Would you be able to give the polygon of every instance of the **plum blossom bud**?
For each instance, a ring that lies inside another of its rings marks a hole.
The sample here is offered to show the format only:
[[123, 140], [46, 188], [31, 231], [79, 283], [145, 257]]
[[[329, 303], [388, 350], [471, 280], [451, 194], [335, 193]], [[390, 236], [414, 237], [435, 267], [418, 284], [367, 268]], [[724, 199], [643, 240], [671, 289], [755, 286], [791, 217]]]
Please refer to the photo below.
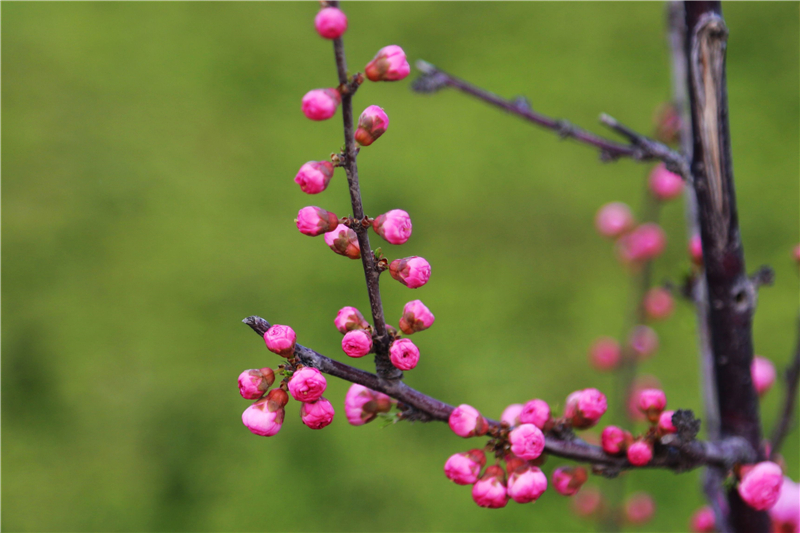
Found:
[[466, 404], [461, 404], [451, 412], [448, 422], [451, 430], [459, 436], [465, 438], [476, 436], [482, 436], [488, 431], [489, 427], [487, 422], [476, 409]]
[[653, 223], [647, 223], [639, 226], [628, 234], [620, 238], [617, 242], [619, 258], [625, 263], [640, 263], [654, 259], [660, 255], [664, 250], [666, 246], [666, 235], [659, 225]]
[[520, 423], [527, 424], [532, 424], [540, 429], [544, 429], [546, 424], [551, 420], [551, 412], [549, 406], [545, 401], [538, 399], [533, 399], [524, 404], [523, 409], [519, 417]]
[[467, 452], [459, 453], [452, 455], [446, 462], [444, 466], [444, 471], [447, 478], [459, 485], [466, 485], [473, 484], [478, 480], [482, 468], [486, 462], [486, 458], [484, 452], [478, 449], [474, 449]]
[[607, 407], [607, 399], [599, 390], [592, 388], [588, 388], [571, 393], [568, 397], [567, 396], [564, 417], [571, 421], [573, 427], [580, 429], [585, 429], [594, 426], [606, 411]]
[[302, 110], [306, 117], [312, 120], [319, 121], [326, 120], [332, 117], [335, 113], [338, 106], [341, 102], [341, 95], [335, 88], [327, 88], [325, 89], [317, 89], [309, 91], [302, 99]]
[[691, 260], [695, 265], [702, 266], [703, 262], [703, 258], [702, 243], [700, 235], [694, 235], [690, 240], [688, 245], [688, 249], [689, 255]]
[[607, 371], [617, 367], [621, 360], [621, 352], [620, 347], [617, 341], [610, 337], [599, 337], [591, 346], [589, 352], [589, 359], [592, 365], [599, 370]]
[[643, 466], [649, 463], [653, 454], [652, 445], [646, 441], [640, 440], [630, 444], [627, 450], [627, 456], [630, 463], [635, 466]]
[[357, 384], [352, 384], [345, 397], [345, 413], [349, 423], [355, 426], [363, 425], [371, 421], [380, 413], [390, 412], [392, 404], [392, 399], [388, 396], [382, 393], [377, 392]]
[[545, 491], [547, 487], [547, 477], [538, 467], [526, 465], [522, 468], [517, 469], [509, 475], [508, 481], [507, 492], [509, 497], [518, 503], [529, 503], [537, 500]]
[[572, 499], [572, 507], [576, 514], [583, 517], [588, 517], [598, 512], [602, 504], [602, 496], [599, 490], [595, 487], [588, 486], [584, 488]]
[[320, 398], [324, 392], [327, 386], [326, 379], [318, 369], [310, 367], [304, 367], [294, 373], [289, 381], [288, 386], [289, 392], [294, 399], [301, 402], [313, 402]]
[[564, 496], [571, 496], [577, 493], [583, 484], [587, 481], [588, 477], [587, 471], [582, 467], [576, 467], [567, 466], [557, 468], [552, 475], [552, 479], [553, 485], [557, 492]]
[[538, 458], [543, 453], [545, 442], [545, 438], [542, 432], [539, 428], [532, 424], [523, 423], [512, 430], [509, 434], [509, 441], [511, 445], [511, 452], [521, 459], [530, 460]]
[[652, 518], [655, 512], [655, 504], [653, 499], [649, 494], [642, 492], [631, 495], [627, 500], [624, 507], [626, 520], [630, 523], [637, 525], [646, 523]]
[[632, 213], [630, 209], [626, 204], [619, 202], [613, 202], [603, 205], [598, 211], [595, 218], [595, 226], [598, 232], [603, 236], [609, 238], [616, 238], [629, 231], [636, 224]]
[[601, 444], [604, 451], [609, 454], [614, 455], [618, 454], [626, 450], [627, 446], [633, 441], [632, 437], [630, 433], [616, 426], [607, 426], [603, 431], [601, 435]]
[[354, 137], [360, 146], [369, 146], [382, 135], [387, 130], [389, 123], [389, 118], [382, 108], [376, 105], [372, 105], [365, 109], [359, 117], [358, 126]]
[[505, 474], [502, 468], [496, 464], [488, 467], [483, 475], [473, 486], [472, 495], [473, 499], [480, 507], [493, 508], [501, 508], [506, 506], [508, 500], [507, 491], [505, 484]]
[[260, 369], [252, 369], [243, 371], [238, 377], [239, 390], [242, 397], [246, 399], [256, 399], [261, 397], [269, 388], [273, 383], [275, 378], [273, 370], [269, 368], [264, 368]]
[[655, 376], [649, 375], [643, 375], [636, 377], [631, 387], [630, 395], [628, 398], [628, 414], [631, 419], [637, 421], [642, 421], [646, 419], [638, 407], [639, 394], [644, 390], [651, 388], [661, 388], [661, 383]]
[[334, 230], [326, 233], [324, 238], [327, 245], [336, 253], [352, 259], [359, 259], [361, 256], [358, 238], [354, 230], [343, 224], [339, 224]]
[[359, 358], [368, 354], [371, 350], [373, 345], [371, 336], [367, 331], [358, 329], [347, 332], [342, 341], [342, 349], [349, 357]]
[[737, 488], [740, 495], [745, 502], [751, 507], [760, 511], [769, 509], [779, 500], [783, 479], [783, 474], [780, 466], [773, 462], [765, 461], [757, 464], [748, 470], [743, 476]]
[[[248, 407], [243, 413], [242, 418], [243, 423], [252, 433], [262, 436], [272, 436], [276, 434], [280, 431], [284, 418], [285, 412], [282, 406], [278, 407], [276, 403], [266, 398]], [[273, 392], [281, 389], [276, 389], [270, 392]]]
[[658, 430], [662, 435], [676, 433], [677, 429], [674, 425], [672, 421], [673, 416], [675, 412], [674, 410], [668, 410], [661, 413], [659, 417], [658, 424]]
[[291, 327], [282, 325], [272, 325], [264, 335], [264, 338], [267, 348], [274, 353], [286, 358], [292, 358], [296, 342], [296, 335], [294, 331]]
[[405, 258], [397, 259], [391, 262], [389, 266], [389, 273], [395, 279], [408, 287], [413, 289], [418, 288], [424, 285], [428, 282], [431, 272], [431, 267], [427, 260], [421, 257], [415, 256]]
[[406, 211], [399, 209], [394, 209], [375, 218], [372, 225], [375, 232], [387, 241], [392, 244], [398, 245], [403, 244], [410, 238], [412, 231], [412, 225], [410, 217]]
[[715, 516], [711, 507], [706, 505], [697, 510], [692, 516], [690, 520], [690, 531], [693, 533], [713, 533], [716, 531]]
[[308, 194], [317, 194], [323, 192], [327, 187], [334, 173], [334, 168], [331, 162], [327, 161], [310, 161], [302, 165], [295, 178], [294, 181], [299, 185], [302, 191]]
[[778, 500], [768, 511], [773, 523], [773, 532], [797, 533], [800, 531], [800, 486], [789, 478], [784, 476]]
[[759, 396], [762, 396], [768, 392], [774, 383], [776, 376], [776, 371], [774, 365], [769, 359], [759, 356], [755, 356], [751, 365], [751, 374], [754, 386]]
[[643, 360], [653, 355], [657, 351], [659, 344], [658, 334], [649, 326], [641, 325], [637, 325], [632, 330], [628, 340], [630, 348], [639, 360]]
[[399, 325], [400, 330], [407, 335], [427, 329], [434, 323], [435, 317], [425, 305], [419, 300], [415, 300], [405, 304], [402, 317], [400, 318]]
[[340, 9], [333, 7], [326, 7], [318, 12], [315, 18], [315, 29], [320, 36], [326, 39], [338, 39], [347, 29], [348, 24], [346, 15]]
[[379, 50], [375, 57], [365, 66], [364, 71], [368, 79], [374, 82], [381, 81], [398, 81], [404, 79], [410, 72], [410, 67], [407, 61], [406, 56], [402, 48], [396, 45], [389, 45]]
[[664, 319], [670, 316], [674, 309], [674, 301], [671, 294], [667, 289], [660, 287], [654, 287], [649, 290], [644, 297], [643, 304], [644, 309], [648, 317], [652, 320], [659, 320]]
[[319, 207], [313, 206], [308, 206], [301, 209], [295, 222], [299, 231], [304, 234], [310, 236], [317, 236], [330, 231], [339, 225], [338, 217], [333, 213]]
[[652, 423], [657, 423], [662, 412], [665, 408], [667, 402], [665, 394], [661, 389], [645, 389], [640, 392], [638, 403], [639, 408], [647, 417]]
[[501, 423], [507, 423], [510, 427], [514, 427], [520, 424], [519, 417], [523, 409], [523, 404], [511, 404], [504, 410], [501, 416]]
[[420, 354], [418, 349], [411, 340], [404, 338], [393, 341], [389, 350], [390, 359], [393, 365], [400, 370], [407, 371], [415, 368], [419, 360]]
[[344, 334], [352, 330], [369, 328], [369, 323], [364, 318], [358, 309], [348, 306], [339, 310], [334, 322], [337, 330]]
[[665, 163], [660, 163], [654, 168], [649, 177], [649, 187], [651, 192], [655, 198], [661, 201], [667, 201], [675, 198], [681, 195], [684, 186], [683, 179], [678, 175], [673, 173], [666, 169]]
[[304, 424], [311, 429], [322, 429], [331, 423], [334, 417], [335, 412], [333, 407], [329, 401], [321, 396], [318, 400], [311, 402], [306, 402], [302, 404], [300, 411], [301, 419]]

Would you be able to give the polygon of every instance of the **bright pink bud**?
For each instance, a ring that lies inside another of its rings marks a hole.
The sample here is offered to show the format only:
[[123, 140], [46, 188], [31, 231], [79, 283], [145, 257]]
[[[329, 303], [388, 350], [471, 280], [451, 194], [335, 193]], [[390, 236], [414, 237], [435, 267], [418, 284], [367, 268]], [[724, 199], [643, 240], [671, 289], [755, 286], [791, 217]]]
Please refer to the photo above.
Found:
[[544, 493], [547, 487], [547, 477], [538, 467], [527, 465], [525, 467], [516, 470], [510, 474], [508, 481], [507, 493], [509, 497], [518, 503], [527, 503], [535, 501]]
[[346, 15], [340, 9], [333, 7], [326, 7], [318, 12], [315, 18], [315, 29], [320, 36], [326, 39], [338, 39], [347, 29], [348, 24]]
[[530, 460], [538, 458], [543, 453], [545, 442], [545, 438], [541, 430], [533, 424], [523, 423], [512, 430], [509, 434], [509, 441], [511, 445], [511, 452], [521, 459]]
[[395, 260], [390, 263], [389, 268], [390, 275], [396, 280], [413, 289], [421, 287], [427, 283], [431, 274], [431, 266], [424, 258], [416, 256], [409, 257]]
[[486, 462], [486, 458], [484, 452], [478, 449], [474, 449], [467, 452], [459, 453], [452, 455], [445, 463], [444, 470], [446, 477], [459, 485], [465, 485], [474, 484], [478, 479], [482, 468]]
[[302, 99], [302, 110], [306, 117], [312, 120], [319, 121], [331, 118], [335, 113], [337, 108], [341, 101], [340, 93], [335, 88], [329, 88], [325, 89], [317, 89], [309, 91]]
[[647, 223], [639, 226], [628, 234], [622, 237], [617, 241], [618, 247], [618, 252], [622, 261], [626, 263], [637, 263], [652, 260], [659, 256], [664, 250], [666, 246], [666, 235], [662, 229], [656, 223]]
[[375, 57], [365, 66], [364, 71], [367, 78], [374, 82], [381, 81], [399, 81], [406, 77], [410, 72], [410, 67], [407, 61], [406, 56], [402, 48], [396, 45], [389, 45], [379, 50]]
[[461, 437], [466, 438], [483, 435], [487, 432], [489, 427], [487, 422], [476, 409], [466, 404], [461, 404], [451, 412], [449, 419], [449, 425], [452, 431]]
[[577, 493], [581, 487], [588, 479], [588, 475], [584, 467], [576, 467], [566, 466], [557, 468], [553, 471], [552, 478], [553, 485], [557, 492], [564, 496], [571, 496]]
[[789, 478], [784, 476], [778, 500], [768, 511], [773, 523], [773, 531], [777, 533], [797, 533], [800, 528], [800, 486]]
[[310, 367], [304, 367], [293, 374], [288, 384], [289, 392], [294, 399], [301, 402], [313, 402], [320, 398], [324, 392], [327, 386], [326, 379], [318, 369]]
[[774, 365], [769, 359], [759, 356], [755, 356], [751, 365], [751, 374], [754, 386], [759, 396], [762, 396], [768, 392], [774, 383], [776, 376], [776, 371]]
[[658, 428], [661, 434], [667, 434], [676, 433], [677, 429], [674, 425], [672, 421], [673, 416], [675, 412], [674, 410], [669, 410], [661, 413], [658, 422]]
[[746, 472], [743, 476], [738, 486], [738, 491], [743, 500], [751, 507], [760, 511], [769, 509], [778, 501], [783, 483], [783, 474], [780, 466], [773, 462], [765, 461], [757, 464]]
[[572, 507], [576, 514], [583, 517], [588, 517], [594, 514], [600, 510], [602, 503], [602, 496], [599, 490], [595, 487], [587, 486], [580, 491], [572, 500]]
[[625, 504], [625, 517], [629, 523], [637, 525], [646, 523], [652, 518], [655, 512], [655, 504], [653, 499], [648, 493], [640, 492], [632, 495], [628, 498]]
[[275, 377], [272, 369], [268, 368], [254, 369], [246, 370], [239, 375], [238, 382], [241, 396], [246, 399], [256, 399], [261, 397], [269, 388], [274, 382]]
[[645, 441], [639, 440], [630, 445], [627, 450], [627, 456], [630, 463], [635, 466], [643, 466], [649, 463], [653, 454], [652, 445]]
[[706, 505], [697, 510], [692, 516], [690, 520], [690, 531], [693, 533], [714, 533], [716, 529], [715, 521], [716, 522], [714, 513], [711, 507]]
[[580, 429], [585, 429], [594, 426], [606, 411], [607, 407], [607, 399], [598, 389], [591, 388], [574, 392], [567, 397], [564, 416], [571, 421], [573, 427]]
[[614, 202], [603, 205], [598, 211], [595, 218], [595, 226], [598, 232], [602, 235], [609, 238], [616, 238], [633, 228], [635, 221], [632, 213], [630, 209], [626, 204], [619, 202]]
[[659, 344], [659, 339], [657, 334], [653, 329], [648, 326], [642, 325], [638, 325], [633, 328], [628, 340], [630, 348], [638, 359], [642, 360], [651, 356], [657, 351]]
[[357, 259], [361, 258], [360, 247], [357, 236], [354, 230], [343, 224], [339, 224], [334, 230], [326, 233], [324, 238], [327, 245], [336, 253], [352, 259]]
[[621, 351], [618, 342], [614, 339], [610, 337], [599, 337], [591, 346], [589, 352], [589, 359], [593, 366], [599, 370], [607, 371], [616, 368], [620, 362], [621, 358]]
[[334, 168], [331, 162], [327, 161], [310, 161], [301, 166], [294, 180], [299, 185], [302, 191], [308, 194], [318, 194], [326, 189], [334, 173]]
[[420, 356], [419, 350], [410, 339], [403, 338], [394, 341], [391, 345], [389, 351], [390, 359], [393, 365], [397, 368], [404, 371], [411, 370], [416, 367]]
[[506, 506], [508, 500], [507, 491], [505, 484], [505, 473], [501, 467], [497, 465], [493, 465], [488, 467], [483, 475], [473, 486], [472, 495], [473, 499], [480, 507], [493, 508], [501, 508]]
[[400, 318], [399, 325], [400, 330], [407, 335], [427, 329], [434, 323], [435, 317], [425, 305], [419, 300], [415, 300], [405, 304], [402, 317]]
[[638, 407], [639, 396], [642, 390], [653, 388], [661, 388], [661, 383], [657, 378], [651, 375], [641, 375], [636, 378], [633, 383], [630, 390], [630, 395], [628, 399], [628, 413], [631, 420], [640, 421], [646, 420], [644, 416]]
[[359, 310], [353, 307], [347, 306], [339, 310], [334, 322], [337, 330], [344, 334], [352, 330], [359, 329], [366, 329], [370, 326]]
[[338, 217], [333, 213], [319, 207], [313, 206], [308, 206], [303, 208], [298, 212], [298, 216], [295, 220], [298, 230], [302, 233], [309, 236], [317, 236], [330, 231], [339, 225]]
[[501, 416], [501, 423], [507, 423], [510, 427], [514, 427], [520, 424], [519, 417], [523, 409], [523, 404], [511, 404], [504, 410]]
[[681, 195], [684, 186], [683, 179], [678, 175], [668, 171], [663, 163], [659, 163], [652, 171], [649, 178], [649, 184], [650, 190], [654, 197], [661, 201], [667, 201], [675, 198]]
[[703, 263], [703, 258], [702, 243], [700, 235], [694, 235], [689, 242], [688, 249], [690, 258], [695, 265], [701, 266]]
[[331, 423], [334, 417], [335, 412], [331, 403], [322, 396], [318, 400], [311, 402], [306, 402], [302, 404], [300, 411], [301, 419], [304, 424], [311, 429], [322, 429]]
[[283, 407], [277, 407], [266, 398], [250, 406], [243, 412], [242, 419], [243, 423], [252, 433], [262, 436], [272, 436], [276, 434], [280, 431], [283, 421], [285, 413]]
[[349, 357], [359, 358], [368, 354], [371, 350], [373, 345], [371, 336], [367, 331], [358, 329], [360, 330], [353, 330], [346, 333], [342, 341], [342, 349]]
[[391, 410], [392, 402], [391, 398], [384, 394], [372, 390], [357, 384], [352, 384], [345, 397], [345, 413], [349, 423], [355, 426], [363, 425], [371, 421], [376, 417], [378, 413], [388, 412]]
[[653, 320], [659, 320], [664, 319], [670, 316], [674, 309], [674, 301], [669, 291], [661, 287], [654, 287], [649, 290], [644, 297], [643, 306], [648, 317]]
[[412, 225], [410, 217], [406, 211], [399, 209], [394, 209], [375, 218], [373, 222], [373, 228], [376, 233], [392, 244], [398, 245], [403, 244], [410, 238], [412, 231]]
[[296, 335], [291, 327], [282, 325], [272, 325], [264, 335], [264, 338], [267, 348], [274, 353], [286, 358], [292, 358], [296, 342]]
[[601, 435], [601, 444], [604, 451], [609, 454], [615, 455], [625, 451], [628, 445], [632, 440], [630, 433], [616, 426], [607, 426], [603, 431]]
[[365, 109], [359, 117], [358, 126], [355, 135], [355, 140], [362, 146], [369, 146], [382, 135], [387, 130], [389, 123], [389, 118], [382, 108], [376, 105], [372, 105]]
[[524, 404], [523, 410], [519, 416], [520, 423], [527, 424], [532, 424], [540, 429], [544, 429], [546, 424], [551, 420], [551, 412], [549, 406], [545, 401], [538, 399], [533, 399]]
[[640, 392], [638, 403], [639, 408], [652, 423], [657, 423], [662, 412], [665, 408], [667, 402], [665, 394], [661, 389], [645, 389]]

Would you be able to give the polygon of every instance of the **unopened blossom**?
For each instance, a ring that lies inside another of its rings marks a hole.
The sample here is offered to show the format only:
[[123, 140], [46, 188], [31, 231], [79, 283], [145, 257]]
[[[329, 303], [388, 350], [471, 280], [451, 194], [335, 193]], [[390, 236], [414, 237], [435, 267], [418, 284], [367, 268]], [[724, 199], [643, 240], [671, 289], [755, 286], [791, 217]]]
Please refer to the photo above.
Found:
[[638, 402], [640, 409], [652, 423], [657, 423], [659, 418], [659, 417], [665, 408], [667, 402], [665, 393], [659, 389], [645, 389], [640, 392]]
[[274, 371], [269, 368], [263, 368], [261, 369], [252, 369], [243, 371], [239, 376], [238, 380], [239, 390], [242, 397], [246, 399], [256, 399], [261, 397], [269, 388], [273, 383], [275, 378]]
[[800, 485], [794, 482], [788, 477], [784, 476], [781, 487], [779, 497], [775, 504], [768, 511], [773, 523], [773, 531], [783, 533], [798, 533], [800, 530]]
[[406, 211], [399, 209], [394, 209], [378, 216], [374, 220], [372, 226], [375, 232], [387, 241], [392, 244], [398, 245], [403, 244], [410, 238], [412, 231], [412, 225], [410, 217]]
[[349, 357], [359, 358], [365, 356], [371, 351], [373, 344], [371, 335], [367, 331], [358, 329], [347, 332], [342, 341], [342, 349]]
[[292, 358], [296, 342], [296, 335], [294, 331], [291, 327], [283, 325], [272, 325], [264, 335], [264, 338], [267, 348], [274, 353], [286, 358]]
[[302, 422], [311, 429], [322, 429], [331, 423], [334, 417], [335, 411], [331, 403], [323, 397], [311, 402], [306, 402], [301, 405], [300, 412]]
[[645, 417], [638, 407], [638, 401], [641, 391], [650, 388], [661, 388], [661, 383], [655, 376], [649, 375], [641, 375], [636, 377], [630, 389], [630, 394], [627, 403], [629, 417], [635, 421], [640, 421], [645, 420]]
[[643, 466], [649, 463], [653, 455], [652, 445], [646, 441], [640, 440], [630, 445], [627, 450], [627, 456], [630, 463], [635, 466]]
[[676, 433], [677, 429], [674, 425], [672, 419], [675, 411], [671, 410], [666, 410], [668, 411], [663, 411], [659, 417], [658, 424], [658, 428], [661, 434], [667, 434]]
[[667, 201], [676, 198], [682, 194], [684, 186], [683, 179], [678, 175], [667, 170], [664, 163], [660, 163], [651, 172], [649, 178], [649, 188], [654, 197], [661, 201]]
[[714, 513], [710, 506], [706, 505], [697, 510], [692, 516], [690, 520], [690, 531], [693, 533], [714, 533], [716, 530], [716, 521]]
[[578, 492], [583, 484], [587, 481], [588, 477], [586, 469], [582, 467], [565, 466], [555, 469], [552, 474], [552, 480], [555, 490], [560, 494], [564, 496], [572, 496]]
[[595, 217], [595, 226], [597, 230], [602, 236], [610, 238], [616, 238], [627, 232], [634, 227], [635, 223], [634, 217], [628, 205], [621, 202], [613, 202], [604, 205], [599, 209]]
[[369, 146], [382, 135], [387, 130], [389, 123], [389, 118], [382, 108], [376, 105], [371, 105], [363, 111], [358, 120], [358, 126], [355, 135], [355, 140], [362, 146]]
[[611, 370], [617, 367], [621, 360], [621, 352], [620, 347], [617, 341], [610, 337], [600, 337], [594, 341], [589, 350], [589, 359], [591, 364], [599, 370]]
[[625, 517], [628, 523], [638, 525], [648, 522], [653, 516], [655, 512], [655, 503], [652, 497], [648, 494], [644, 492], [639, 492], [630, 496], [625, 503]]
[[701, 237], [698, 235], [694, 235], [690, 240], [688, 246], [689, 257], [693, 263], [699, 266], [703, 265], [703, 254]]
[[551, 420], [551, 412], [548, 404], [544, 401], [540, 399], [534, 399], [525, 403], [522, 411], [519, 416], [520, 423], [527, 424], [532, 424], [540, 429], [544, 429], [546, 424]]
[[614, 455], [624, 452], [629, 444], [632, 440], [630, 433], [616, 426], [607, 426], [603, 431], [601, 435], [601, 445], [604, 451], [609, 454]]
[[536, 425], [523, 423], [510, 431], [508, 439], [511, 446], [511, 452], [521, 459], [530, 460], [538, 458], [543, 453], [545, 442], [544, 434]]
[[505, 423], [509, 425], [507, 426], [514, 427], [520, 424], [519, 416], [523, 409], [523, 404], [511, 404], [505, 408], [501, 416], [501, 423]]
[[427, 329], [434, 323], [435, 317], [425, 305], [419, 300], [415, 300], [405, 304], [402, 315], [399, 322], [399, 327], [402, 332], [408, 335]]
[[323, 192], [327, 187], [334, 173], [334, 168], [332, 163], [328, 161], [310, 161], [302, 165], [295, 177], [294, 180], [300, 187], [302, 191], [308, 194], [317, 194]]
[[375, 57], [365, 66], [364, 72], [368, 79], [374, 82], [381, 81], [398, 81], [404, 79], [410, 72], [410, 67], [407, 61], [406, 55], [401, 47], [394, 45], [389, 45], [379, 50]]
[[315, 28], [318, 34], [323, 38], [332, 40], [338, 38], [345, 33], [348, 24], [346, 15], [339, 9], [334, 7], [326, 7], [319, 11], [315, 18]]
[[674, 300], [670, 292], [666, 289], [662, 287], [653, 287], [645, 295], [643, 302], [643, 307], [648, 317], [652, 320], [661, 320], [669, 317], [672, 313], [674, 309]]
[[759, 396], [762, 396], [768, 392], [774, 383], [776, 376], [776, 371], [772, 362], [768, 359], [761, 356], [755, 356], [751, 365], [751, 374], [754, 386]]
[[458, 435], [465, 438], [484, 435], [488, 430], [489, 426], [485, 418], [474, 408], [466, 404], [461, 404], [451, 412], [448, 422], [452, 431]]
[[478, 449], [474, 449], [467, 452], [459, 453], [452, 455], [446, 462], [444, 466], [444, 471], [447, 478], [459, 485], [464, 485], [473, 484], [478, 480], [481, 470], [486, 462], [486, 457], [484, 452]]
[[301, 402], [313, 402], [320, 398], [324, 392], [327, 386], [326, 379], [318, 369], [310, 367], [303, 367], [295, 372], [289, 381], [288, 386], [289, 392], [294, 399]]
[[352, 384], [345, 396], [345, 414], [350, 424], [356, 426], [362, 425], [372, 421], [378, 414], [391, 411], [392, 402], [391, 398], [383, 393], [377, 392], [357, 384]]
[[389, 349], [390, 359], [393, 365], [400, 370], [407, 371], [415, 368], [419, 360], [420, 354], [419, 350], [410, 339], [403, 338], [393, 341]]
[[607, 399], [599, 390], [592, 388], [588, 388], [571, 393], [566, 400], [564, 417], [571, 421], [573, 427], [580, 429], [585, 429], [594, 426], [607, 409]]
[[576, 514], [582, 517], [588, 517], [593, 515], [599, 511], [602, 505], [602, 493], [595, 487], [587, 486], [572, 498], [572, 508]]
[[312, 120], [319, 121], [331, 118], [335, 113], [337, 108], [341, 102], [341, 95], [335, 88], [327, 88], [325, 89], [315, 89], [308, 92], [302, 99], [302, 110], [306, 117]]
[[334, 321], [335, 326], [337, 330], [344, 334], [352, 330], [359, 329], [367, 329], [370, 325], [364, 318], [360, 311], [354, 307], [346, 306], [339, 310]]
[[326, 233], [324, 238], [327, 245], [336, 253], [352, 259], [359, 259], [361, 256], [358, 238], [354, 230], [343, 224], [339, 224], [334, 230]]
[[537, 466], [526, 465], [521, 468], [514, 470], [509, 476], [507, 486], [507, 495], [517, 503], [529, 503], [537, 500], [545, 491], [548, 485], [546, 476]]
[[488, 466], [482, 477], [473, 485], [472, 494], [473, 499], [480, 507], [493, 508], [501, 508], [506, 506], [508, 500], [505, 482], [505, 473], [501, 467], [497, 465]]
[[666, 235], [659, 225], [653, 223], [646, 223], [641, 225], [622, 237], [617, 242], [617, 249], [620, 259], [625, 263], [640, 263], [654, 259], [660, 255], [664, 250], [666, 246]]
[[651, 356], [657, 351], [659, 344], [659, 339], [657, 334], [653, 329], [648, 326], [642, 325], [637, 325], [632, 330], [629, 336], [628, 341], [629, 347], [640, 360], [645, 359]]
[[389, 272], [392, 278], [413, 289], [421, 287], [427, 283], [431, 274], [431, 267], [427, 260], [421, 257], [414, 256], [393, 260], [389, 266]]
[[315, 206], [308, 206], [301, 208], [295, 221], [298, 230], [305, 235], [312, 236], [317, 236], [331, 231], [339, 225], [339, 220], [336, 214]]
[[266, 398], [257, 402], [250, 406], [243, 412], [242, 419], [243, 423], [252, 433], [262, 436], [272, 436], [276, 434], [280, 431], [285, 415], [284, 407], [288, 399], [288, 395], [280, 389], [275, 389], [270, 392]]
[[769, 509], [778, 501], [783, 483], [783, 474], [780, 466], [773, 462], [765, 461], [757, 464], [746, 471], [738, 485], [738, 491], [743, 500], [751, 507], [760, 511]]

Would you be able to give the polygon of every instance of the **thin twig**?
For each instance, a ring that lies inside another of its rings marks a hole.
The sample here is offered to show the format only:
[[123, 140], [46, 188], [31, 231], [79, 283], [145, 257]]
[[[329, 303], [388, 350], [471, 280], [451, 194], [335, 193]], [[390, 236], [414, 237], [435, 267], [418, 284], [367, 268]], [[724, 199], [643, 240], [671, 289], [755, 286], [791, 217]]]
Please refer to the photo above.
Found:
[[798, 391], [798, 383], [800, 383], [800, 317], [798, 320], [798, 335], [797, 344], [792, 362], [785, 372], [786, 390], [783, 404], [782, 404], [778, 422], [773, 431], [771, 442], [771, 457], [775, 459], [790, 428], [797, 399]]

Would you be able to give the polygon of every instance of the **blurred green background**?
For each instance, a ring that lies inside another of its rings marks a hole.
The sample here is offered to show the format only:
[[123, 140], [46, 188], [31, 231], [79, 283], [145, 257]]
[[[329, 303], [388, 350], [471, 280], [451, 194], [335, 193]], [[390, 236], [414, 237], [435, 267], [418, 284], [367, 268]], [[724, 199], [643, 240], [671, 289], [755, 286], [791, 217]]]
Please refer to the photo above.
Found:
[[[450, 483], [441, 472], [447, 456], [475, 445], [456, 438], [443, 423], [348, 426], [341, 407], [347, 384], [331, 378], [326, 395], [339, 410], [331, 427], [311, 432], [297, 418], [298, 403], [290, 402], [283, 430], [274, 438], [255, 437], [243, 427], [236, 378], [243, 369], [280, 363], [240, 320], [254, 313], [295, 328], [300, 343], [345, 360], [332, 319], [344, 304], [369, 310], [361, 267], [297, 232], [292, 219], [303, 205], [320, 205], [342, 215], [351, 211], [343, 172], [339, 169], [326, 193], [307, 198], [292, 180], [302, 162], [325, 159], [342, 144], [340, 116], [319, 124], [303, 118], [299, 102], [306, 90], [336, 85], [332, 49], [313, 31], [314, 3], [70, 3], [4, 3], [2, 40], [3, 264], [2, 390], [3, 530], [28, 531], [228, 530], [233, 531], [574, 531], [594, 528], [571, 513], [569, 500], [550, 490], [535, 504], [490, 511], [476, 508], [467, 489]], [[356, 110], [379, 103], [392, 118], [389, 132], [358, 159], [367, 214], [403, 207], [414, 219], [414, 235], [402, 249], [379, 242], [390, 258], [420, 254], [432, 262], [432, 282], [413, 293], [386, 276], [382, 287], [386, 314], [395, 323], [406, 300], [421, 298], [437, 316], [435, 328], [414, 336], [423, 358], [406, 382], [450, 403], [469, 403], [496, 418], [507, 404], [539, 397], [558, 407], [570, 391], [593, 385], [611, 393], [614, 381], [586, 365], [586, 349], [597, 335], [621, 335], [630, 304], [628, 276], [617, 263], [611, 245], [594, 234], [593, 217], [599, 205], [617, 199], [638, 207], [647, 167], [627, 161], [601, 165], [594, 150], [568, 142], [451, 91], [425, 97], [409, 92], [410, 79], [394, 84], [367, 84], [357, 93]], [[380, 47], [392, 44], [504, 96], [527, 95], [537, 109], [598, 131], [597, 115], [605, 111], [637, 129], [651, 131], [653, 110], [671, 95], [662, 3], [357, 3], [344, 4], [351, 25], [345, 39], [351, 70], [361, 69]], [[755, 349], [783, 368], [794, 347], [799, 285], [790, 249], [798, 240], [798, 25], [798, 3], [741, 3], [723, 7], [731, 32], [728, 52], [731, 122], [741, 225], [749, 270], [768, 263], [777, 270], [776, 286], [762, 291], [755, 326]], [[702, 410], [699, 397], [693, 310], [683, 302], [669, 321], [656, 325], [663, 347], [641, 370], [661, 379], [672, 406]], [[658, 498], [657, 516], [642, 531], [684, 531], [691, 512], [701, 504], [700, 473], [641, 472], [627, 475], [626, 491], [647, 490]], [[688, 267], [681, 200], [663, 210], [670, 247], [656, 266], [656, 280], [680, 280]], [[771, 429], [782, 391], [778, 386], [762, 401], [765, 426]], [[790, 475], [798, 479], [798, 431], [784, 448]], [[348, 363], [370, 369], [369, 358]], [[564, 461], [549, 459], [547, 472]]]

